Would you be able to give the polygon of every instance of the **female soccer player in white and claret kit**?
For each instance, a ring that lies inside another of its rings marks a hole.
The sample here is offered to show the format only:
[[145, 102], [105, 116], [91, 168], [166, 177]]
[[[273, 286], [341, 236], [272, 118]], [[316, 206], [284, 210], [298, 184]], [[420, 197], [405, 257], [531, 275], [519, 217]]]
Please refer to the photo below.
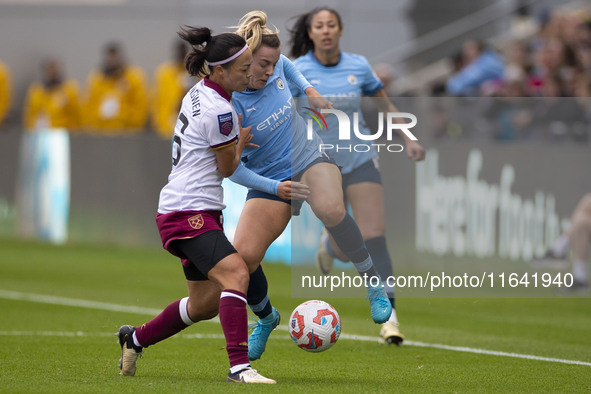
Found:
[[[304, 198], [344, 252], [354, 264], [360, 275], [379, 278], [357, 225], [345, 209], [341, 185], [341, 176], [338, 166], [327, 156], [319, 152], [320, 140], [316, 134], [308, 141], [305, 121], [295, 108], [288, 83], [296, 85], [308, 98], [310, 105], [317, 108], [332, 108], [332, 104], [321, 96], [285, 56], [281, 55], [278, 33], [266, 27], [266, 14], [261, 11], [252, 11], [242, 18], [236, 32], [245, 38], [253, 53], [252, 75], [247, 90], [233, 93], [233, 102], [237, 112], [243, 115], [244, 124], [253, 127], [253, 142], [260, 148], [246, 148], [242, 155], [242, 163], [230, 179], [250, 188], [234, 237], [234, 245], [247, 264], [251, 273], [248, 294], [248, 304], [260, 320], [249, 337], [249, 360], [260, 359], [271, 331], [280, 323], [279, 313], [272, 307], [267, 294], [267, 281], [260, 264], [268, 247], [280, 236], [291, 219], [292, 211], [297, 215]], [[372, 285], [376, 281], [369, 281], [367, 289], [372, 318], [377, 323], [385, 323], [391, 314], [391, 306], [383, 287]]]
[[[319, 7], [296, 18], [291, 30], [291, 54], [295, 59], [294, 64], [306, 79], [312, 82], [317, 91], [332, 102], [339, 109], [348, 114], [350, 119], [354, 119], [353, 113], [357, 112], [360, 119], [359, 124], [364, 125], [360, 108], [362, 95], [376, 97], [376, 104], [381, 112], [399, 112], [389, 100], [381, 82], [375, 74], [366, 58], [362, 56], [341, 51], [339, 44], [343, 29], [341, 17], [336, 10], [326, 7]], [[358, 152], [345, 149], [334, 149], [325, 151], [342, 169], [343, 182], [342, 189], [345, 197], [351, 208], [373, 262], [384, 283], [392, 308], [392, 313], [387, 322], [383, 324], [380, 333], [380, 342], [400, 344], [404, 338], [399, 329], [394, 300], [394, 286], [388, 286], [386, 279], [393, 274], [392, 263], [387, 247], [385, 235], [384, 200], [377, 151], [371, 146], [367, 152]], [[335, 256], [344, 261], [350, 260], [332, 233], [328, 231], [323, 233], [316, 259], [317, 266], [322, 273], [327, 274], [331, 271]], [[338, 126], [336, 116], [326, 116], [327, 130], [320, 135], [326, 145], [339, 146]], [[422, 146], [398, 130], [406, 145], [406, 153], [412, 161], [424, 160], [425, 152]], [[366, 143], [353, 133], [347, 144], [362, 144]], [[305, 96], [297, 86], [290, 84], [294, 96]], [[360, 127], [362, 134], [372, 134], [366, 127]]]
[[192, 50], [186, 58], [186, 68], [191, 75], [205, 76], [184, 97], [174, 133], [172, 152], [172, 169], [167, 183], [161, 191], [156, 220], [165, 250], [181, 258], [188, 289], [188, 296], [171, 304], [153, 319], [139, 326], [123, 325], [117, 333], [121, 350], [121, 374], [134, 376], [136, 369], [136, 362], [143, 349], [171, 336], [199, 321], [213, 318], [218, 314], [225, 337], [230, 366], [226, 381], [245, 383], [276, 383], [251, 368], [248, 358], [248, 331], [246, 294], [249, 280], [248, 267], [224, 235], [222, 223], [223, 198], [222, 179], [232, 174], [239, 164], [242, 152], [247, 147], [252, 146], [250, 128], [242, 128], [240, 119], [231, 104], [231, 93], [246, 89], [251, 75], [252, 54], [244, 39], [232, 32], [213, 36], [208, 28], [196, 27], [183, 30], [178, 34], [192, 45]]

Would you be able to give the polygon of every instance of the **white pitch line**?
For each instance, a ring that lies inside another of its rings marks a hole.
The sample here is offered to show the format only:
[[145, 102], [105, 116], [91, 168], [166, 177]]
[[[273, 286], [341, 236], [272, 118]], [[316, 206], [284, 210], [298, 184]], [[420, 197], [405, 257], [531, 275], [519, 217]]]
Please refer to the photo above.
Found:
[[[147, 315], [156, 315], [162, 311], [158, 309], [122, 305], [62, 297], [35, 294], [4, 290], [0, 290], [0, 298], [13, 300], [33, 302], [111, 311], [133, 313]], [[521, 354], [458, 346], [454, 346], [405, 340], [405, 346], [412, 346], [478, 354], [506, 357], [584, 366], [591, 366], [591, 362], [537, 356], [533, 355]], [[53, 336], [67, 336], [71, 337], [80, 336], [105, 336], [114, 334], [100, 333], [66, 332], [42, 331], [0, 331], [0, 336], [36, 335]], [[370, 342], [377, 342], [376, 337], [356, 335], [341, 334], [340, 339], [352, 340]], [[181, 337], [190, 339], [213, 338], [223, 338], [223, 335], [217, 334], [181, 334]], [[284, 325], [276, 328], [287, 332], [288, 326]], [[219, 322], [219, 319], [212, 319], [208, 322]]]
[[[459, 346], [455, 346], [406, 340], [404, 342], [404, 346], [411, 346], [440, 349], [461, 352], [480, 354], [516, 358], [550, 362], [587, 366], [591, 366], [591, 362], [553, 358], [531, 355], [505, 352]], [[353, 335], [341, 334], [340, 338], [362, 341], [373, 342], [377, 342], [376, 337]]]
[[0, 331], [0, 336], [45, 336], [68, 337], [111, 337], [115, 335], [111, 333], [112, 334], [102, 332], [88, 333], [80, 331], [73, 332], [53, 331]]
[[28, 293], [18, 292], [14, 291], [0, 290], [0, 298], [22, 301], [26, 301], [65, 306], [80, 307], [90, 309], [95, 309], [111, 311], [150, 315], [156, 315], [158, 314], [163, 310], [133, 306], [129, 306], [86, 300], [61, 297]]
[[591, 362], [580, 361], [546, 357], [531, 355], [488, 350], [475, 348], [452, 346], [440, 344], [434, 344], [412, 341], [405, 341], [405, 345], [433, 348], [462, 352], [497, 356], [508, 357], [541, 361], [568, 364], [587, 366], [591, 366]]
[[[155, 316], [162, 312], [162, 309], [147, 308], [143, 307], [114, 304], [87, 300], [53, 296], [37, 294], [3, 290], [0, 289], [0, 298], [21, 301], [26, 301], [64, 306], [78, 307], [90, 309], [94, 309], [138, 314]], [[219, 318], [214, 318], [207, 321], [219, 323]]]
[[[0, 336], [43, 336], [66, 337], [112, 337], [116, 336], [116, 333], [95, 332], [86, 332], [78, 331], [74, 332], [54, 331], [0, 331]], [[223, 339], [226, 337], [222, 334], [184, 334], [175, 335], [176, 338], [195, 339]]]

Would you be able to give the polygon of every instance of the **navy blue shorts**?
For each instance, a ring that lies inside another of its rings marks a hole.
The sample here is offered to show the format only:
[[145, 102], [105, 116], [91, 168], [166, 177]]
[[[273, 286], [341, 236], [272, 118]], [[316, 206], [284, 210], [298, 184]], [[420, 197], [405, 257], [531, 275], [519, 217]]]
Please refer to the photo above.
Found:
[[[253, 189], [249, 189], [246, 199], [247, 200], [254, 198], [262, 198], [271, 200], [280, 201], [285, 203], [291, 205], [292, 216], [299, 216], [304, 200], [285, 200], [276, 195]], [[308, 164], [305, 168], [290, 179], [285, 179], [282, 181], [290, 180], [298, 182], [300, 181], [304, 173], [311, 167], [316, 164], [321, 163], [328, 163], [336, 165], [335, 161], [327, 155], [323, 153], [323, 155]]]
[[343, 192], [345, 192], [348, 186], [358, 183], [369, 182], [381, 184], [381, 175], [376, 163], [375, 159], [366, 162], [349, 173], [342, 175], [342, 180]]

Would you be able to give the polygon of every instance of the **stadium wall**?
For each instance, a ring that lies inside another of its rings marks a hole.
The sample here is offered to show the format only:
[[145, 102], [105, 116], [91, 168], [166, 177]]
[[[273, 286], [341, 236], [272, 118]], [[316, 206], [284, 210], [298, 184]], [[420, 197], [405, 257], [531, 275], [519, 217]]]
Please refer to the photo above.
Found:
[[[427, 142], [427, 160], [415, 166], [403, 153], [381, 153], [380, 159], [386, 202], [386, 219], [388, 243], [397, 265], [415, 265], [433, 259], [443, 260], [500, 258], [512, 261], [522, 261], [543, 252], [556, 235], [567, 225], [569, 216], [580, 197], [591, 190], [591, 157], [588, 146], [545, 144], [498, 144], [469, 142], [439, 143]], [[126, 137], [102, 137], [86, 135], [71, 135], [71, 156], [70, 215], [68, 237], [69, 242], [87, 242], [160, 247], [160, 241], [154, 221], [160, 188], [165, 184], [170, 168], [170, 143], [149, 135]], [[0, 236], [16, 236], [16, 195], [20, 144], [23, 136], [18, 130], [11, 130], [0, 135]], [[297, 227], [283, 236], [267, 258], [288, 262], [291, 236], [303, 239], [304, 252], [299, 259], [312, 259], [321, 225], [312, 225], [313, 230], [302, 237]], [[231, 235], [244, 201], [245, 188], [229, 183], [226, 187], [226, 228]], [[304, 212], [310, 221], [310, 210]]]
[[534, 256], [542, 256], [563, 229], [567, 227], [570, 215], [580, 198], [591, 190], [591, 180], [589, 173], [591, 158], [589, 146], [562, 146], [555, 144], [475, 144], [470, 142], [430, 143], [425, 161], [415, 166], [401, 154], [381, 156], [384, 185], [387, 204], [387, 228], [389, 245], [397, 265], [417, 265], [432, 262], [484, 259], [503, 260], [518, 262], [529, 261]]

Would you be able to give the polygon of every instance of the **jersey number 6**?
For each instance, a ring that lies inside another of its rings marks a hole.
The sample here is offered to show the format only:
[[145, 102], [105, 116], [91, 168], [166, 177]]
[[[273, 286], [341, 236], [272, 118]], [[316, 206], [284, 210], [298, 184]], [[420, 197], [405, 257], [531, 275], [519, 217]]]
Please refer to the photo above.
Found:
[[[181, 144], [182, 142], [180, 136], [176, 135], [174, 135], [173, 142], [173, 151], [172, 162], [173, 166], [177, 165], [180, 159], [181, 151]], [[184, 133], [189, 124], [188, 120], [185, 115], [181, 112], [179, 116], [179, 119], [182, 123], [182, 129], [181, 127], [180, 133], [184, 135]], [[176, 157], [174, 156], [175, 150], [176, 152]], [[175, 148], [175, 143], [176, 145], [176, 149]]]

